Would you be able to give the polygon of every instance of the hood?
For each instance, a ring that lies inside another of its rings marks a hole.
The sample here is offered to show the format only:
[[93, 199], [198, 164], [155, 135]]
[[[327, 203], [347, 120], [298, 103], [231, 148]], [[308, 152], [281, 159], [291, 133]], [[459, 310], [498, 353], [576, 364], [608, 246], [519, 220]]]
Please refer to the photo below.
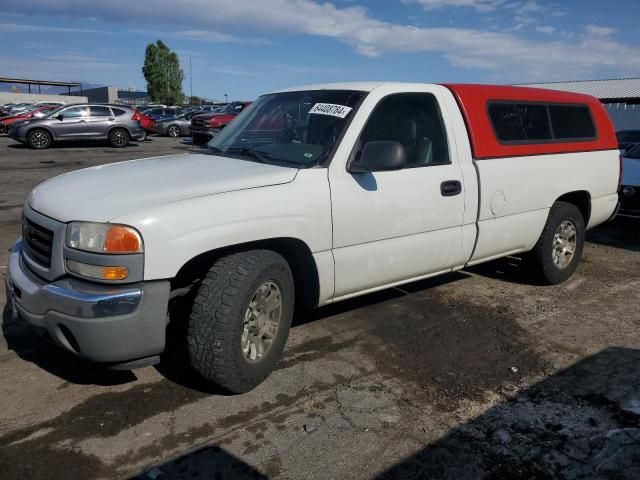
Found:
[[621, 184], [627, 186], [640, 186], [640, 159], [628, 158], [623, 158], [623, 172], [622, 177]]
[[246, 189], [288, 183], [296, 177], [297, 169], [263, 164], [237, 159], [204, 154], [178, 154], [109, 164], [80, 170], [55, 177], [39, 185], [32, 191], [28, 201], [33, 209], [54, 219], [65, 222], [76, 220], [103, 222], [143, 209], [186, 199]]
[[209, 120], [215, 117], [230, 116], [234, 116], [236, 115], [226, 113], [216, 112], [210, 112], [208, 113], [204, 113], [195, 115], [191, 118], [195, 118], [203, 120]]

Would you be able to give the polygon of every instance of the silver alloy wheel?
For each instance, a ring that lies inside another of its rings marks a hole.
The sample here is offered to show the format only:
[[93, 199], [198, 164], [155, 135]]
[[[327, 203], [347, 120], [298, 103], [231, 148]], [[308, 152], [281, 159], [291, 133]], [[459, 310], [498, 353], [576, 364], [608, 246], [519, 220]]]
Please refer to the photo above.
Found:
[[126, 145], [127, 141], [128, 141], [127, 136], [127, 134], [122, 130], [119, 129], [114, 132], [112, 136], [112, 140], [114, 144], [119, 146]]
[[274, 281], [270, 280], [261, 285], [254, 294], [245, 313], [241, 343], [242, 350], [245, 357], [249, 362], [259, 362], [269, 350], [275, 338], [282, 314], [282, 296], [280, 288]]
[[178, 126], [173, 125], [168, 128], [168, 135], [171, 137], [178, 137], [180, 134], [180, 130]]
[[47, 134], [43, 132], [39, 131], [32, 133], [31, 141], [34, 146], [38, 148], [42, 148], [46, 147], [49, 143], [49, 138]]
[[558, 227], [554, 235], [552, 249], [552, 259], [555, 266], [560, 269], [566, 268], [570, 263], [574, 256], [577, 245], [577, 229], [575, 224], [570, 220], [565, 220]]

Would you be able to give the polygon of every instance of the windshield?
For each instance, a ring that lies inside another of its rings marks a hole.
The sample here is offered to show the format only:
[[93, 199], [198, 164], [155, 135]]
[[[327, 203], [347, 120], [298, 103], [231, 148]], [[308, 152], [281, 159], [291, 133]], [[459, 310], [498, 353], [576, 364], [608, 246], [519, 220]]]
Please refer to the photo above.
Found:
[[632, 159], [640, 159], [640, 145], [635, 145], [637, 146], [633, 147], [627, 151], [624, 155], [625, 158]]
[[262, 162], [304, 168], [318, 165], [329, 157], [365, 93], [358, 91], [336, 90], [286, 92], [262, 96], [249, 107], [209, 142], [208, 147], [215, 155], [234, 156]]
[[52, 116], [56, 114], [66, 107], [67, 107], [67, 105], [63, 105], [53, 109], [52, 110], [42, 111], [43, 115], [43, 116], [39, 118], [47, 118]]

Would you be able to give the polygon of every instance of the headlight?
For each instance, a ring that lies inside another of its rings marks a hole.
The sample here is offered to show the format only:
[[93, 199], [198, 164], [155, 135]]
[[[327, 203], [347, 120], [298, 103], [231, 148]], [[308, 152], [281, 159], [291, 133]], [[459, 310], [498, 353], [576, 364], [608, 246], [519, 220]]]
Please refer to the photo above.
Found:
[[143, 253], [143, 248], [142, 238], [139, 233], [131, 227], [124, 225], [102, 223], [80, 222], [72, 222], [67, 226], [66, 241], [66, 245], [71, 248], [90, 252], [116, 254], [126, 254]]

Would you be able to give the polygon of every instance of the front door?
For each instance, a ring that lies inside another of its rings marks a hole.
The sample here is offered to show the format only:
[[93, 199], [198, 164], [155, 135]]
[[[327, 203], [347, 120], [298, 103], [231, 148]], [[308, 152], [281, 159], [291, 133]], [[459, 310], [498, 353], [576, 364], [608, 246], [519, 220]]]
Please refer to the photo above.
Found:
[[56, 122], [52, 122], [51, 126], [54, 131], [56, 138], [61, 139], [76, 137], [84, 138], [87, 134], [87, 130], [88, 108], [85, 106], [74, 106], [61, 111], [59, 114], [59, 118]]
[[343, 297], [439, 272], [448, 271], [457, 260], [462, 242], [462, 229], [464, 209], [464, 189], [461, 170], [450, 146], [454, 141], [448, 137], [435, 90], [431, 92], [427, 91], [412, 93], [395, 93], [382, 97], [372, 111], [357, 141], [349, 161], [353, 161], [360, 153], [367, 142], [381, 140], [400, 142], [404, 146], [407, 157], [407, 167], [401, 170], [350, 174], [343, 165], [331, 164], [329, 172], [332, 198], [334, 259], [335, 263], [335, 298]]

